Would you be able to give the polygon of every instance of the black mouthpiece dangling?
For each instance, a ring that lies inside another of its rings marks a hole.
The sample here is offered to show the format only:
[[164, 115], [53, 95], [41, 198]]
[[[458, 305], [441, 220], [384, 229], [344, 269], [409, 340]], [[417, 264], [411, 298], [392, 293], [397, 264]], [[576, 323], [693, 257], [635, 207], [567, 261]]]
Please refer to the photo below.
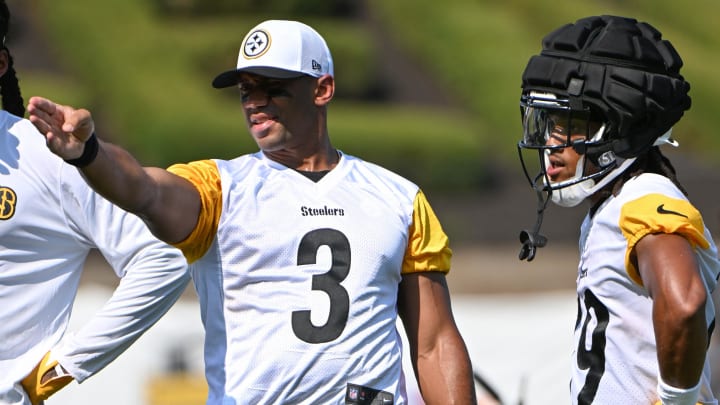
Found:
[[547, 238], [536, 231], [531, 232], [527, 230], [522, 230], [519, 236], [522, 246], [519, 255], [519, 260], [526, 260], [529, 262], [533, 260], [536, 254], [536, 249], [540, 247], [544, 247], [547, 242]]
[[535, 187], [537, 198], [538, 198], [537, 219], [532, 231], [524, 230], [520, 232], [519, 238], [522, 245], [519, 255], [519, 259], [522, 260], [532, 261], [535, 257], [537, 249], [543, 247], [547, 244], [547, 238], [539, 233], [540, 228], [542, 224], [544, 211], [549, 201], [552, 190], [548, 190], [548, 194], [546, 198], [543, 197], [543, 191]]

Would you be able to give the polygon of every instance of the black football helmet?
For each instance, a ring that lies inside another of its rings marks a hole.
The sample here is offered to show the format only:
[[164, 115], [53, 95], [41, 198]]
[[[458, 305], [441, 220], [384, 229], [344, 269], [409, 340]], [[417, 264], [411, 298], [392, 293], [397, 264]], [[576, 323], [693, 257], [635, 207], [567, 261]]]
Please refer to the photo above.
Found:
[[[670, 137], [672, 127], [690, 107], [689, 84], [680, 73], [683, 62], [675, 48], [652, 25], [630, 18], [605, 15], [584, 18], [558, 28], [543, 39], [541, 53], [531, 57], [522, 75], [521, 116], [523, 123], [523, 138], [518, 144], [520, 159], [529, 182], [538, 194], [538, 221], [533, 232], [523, 231], [520, 236], [524, 246], [519, 258], [532, 260], [536, 247], [543, 246], [545, 239], [538, 233], [547, 201], [552, 200], [562, 206], [573, 206], [591, 195], [624, 171], [635, 159], [660, 142], [675, 143]], [[552, 183], [546, 174], [546, 160], [551, 149], [571, 147], [581, 155], [582, 166], [578, 165], [574, 179]], [[564, 142], [548, 142], [559, 119], [563, 128], [578, 128], [586, 136], [580, 140], [568, 134]], [[523, 157], [523, 150], [536, 150], [538, 154], [538, 174], [531, 175], [530, 166]], [[592, 171], [586, 168], [588, 160], [594, 167]]]

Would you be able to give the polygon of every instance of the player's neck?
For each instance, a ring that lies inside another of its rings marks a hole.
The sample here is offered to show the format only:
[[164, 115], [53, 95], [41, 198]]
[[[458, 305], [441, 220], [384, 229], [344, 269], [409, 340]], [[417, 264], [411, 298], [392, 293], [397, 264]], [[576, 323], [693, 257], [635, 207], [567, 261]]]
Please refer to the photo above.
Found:
[[313, 153], [303, 154], [296, 151], [285, 151], [265, 152], [267, 157], [290, 168], [300, 171], [307, 172], [331, 171], [340, 161], [340, 153], [328, 143], [327, 147], [316, 149]]

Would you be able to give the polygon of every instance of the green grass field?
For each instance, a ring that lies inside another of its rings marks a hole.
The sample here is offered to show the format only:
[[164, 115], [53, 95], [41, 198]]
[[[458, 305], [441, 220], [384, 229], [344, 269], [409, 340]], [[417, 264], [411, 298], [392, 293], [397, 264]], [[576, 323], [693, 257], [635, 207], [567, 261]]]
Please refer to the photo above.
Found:
[[[452, 192], [481, 187], [486, 183], [488, 160], [517, 165], [515, 145], [521, 132], [518, 105], [520, 77], [529, 56], [539, 51], [542, 36], [560, 25], [590, 14], [623, 14], [653, 23], [676, 47], [685, 60], [684, 74], [692, 86], [693, 107], [674, 131], [680, 143], [703, 159], [715, 159], [720, 143], [714, 134], [720, 120], [715, 107], [720, 91], [720, 78], [714, 71], [720, 60], [720, 45], [713, 20], [720, 11], [720, 3], [709, 0], [674, 2], [666, 0], [607, 1], [451, 0], [440, 2], [401, 0], [367, 2], [368, 14], [382, 25], [387, 41], [376, 41], [364, 19], [332, 18], [308, 9], [301, 18], [285, 11], [275, 14], [225, 13], [221, 15], [168, 15], [146, 0], [76, 0], [60, 3], [49, 0], [11, 3], [11, 7], [31, 7], [45, 30], [52, 50], [64, 73], [43, 71], [27, 72], [22, 86], [26, 96], [38, 94], [92, 109], [105, 136], [131, 149], [144, 163], [162, 166], [175, 162], [213, 157], [231, 158], [257, 149], [246, 130], [234, 90], [213, 90], [209, 84], [215, 73], [234, 66], [242, 36], [252, 26], [265, 18], [299, 18], [317, 28], [326, 38], [334, 54], [340, 96], [332, 103], [329, 124], [335, 146], [395, 170], [429, 188]], [[446, 89], [453, 101], [449, 106], [414, 106], [358, 97], [384, 83], [376, 74], [378, 48], [394, 43], [418, 61], [440, 88]]]

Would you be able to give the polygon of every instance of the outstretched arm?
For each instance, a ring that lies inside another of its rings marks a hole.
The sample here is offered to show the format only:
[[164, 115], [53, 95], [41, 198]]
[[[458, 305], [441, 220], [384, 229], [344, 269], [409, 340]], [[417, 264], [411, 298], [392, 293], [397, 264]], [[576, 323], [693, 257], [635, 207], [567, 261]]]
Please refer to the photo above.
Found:
[[[124, 209], [141, 217], [156, 236], [165, 242], [174, 243], [184, 240], [195, 227], [200, 211], [200, 197], [194, 186], [188, 181], [161, 168], [142, 167], [129, 152], [115, 145], [98, 140], [97, 155], [79, 167], [85, 179], [95, 190], [106, 198]], [[45, 137], [49, 150], [67, 161], [83, 157], [86, 145], [91, 146], [94, 134], [94, 123], [90, 111], [61, 105], [40, 97], [31, 97], [27, 108], [30, 120]]]
[[412, 363], [414, 367], [419, 387], [424, 400], [428, 404], [476, 404], [475, 390], [471, 363], [467, 349], [455, 323], [451, 309], [449, 293], [444, 273], [439, 272], [405, 274], [400, 285], [398, 310], [408, 337]]

